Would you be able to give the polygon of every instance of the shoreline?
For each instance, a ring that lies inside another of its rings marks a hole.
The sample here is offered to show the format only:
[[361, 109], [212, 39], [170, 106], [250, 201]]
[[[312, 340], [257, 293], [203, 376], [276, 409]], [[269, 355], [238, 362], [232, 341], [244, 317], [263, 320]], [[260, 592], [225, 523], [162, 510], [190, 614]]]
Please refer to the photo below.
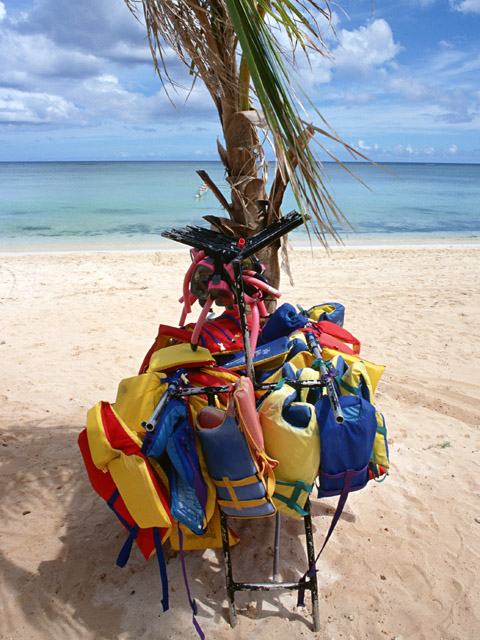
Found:
[[[396, 238], [389, 241], [385, 239], [370, 242], [354, 241], [341, 244], [330, 245], [327, 250], [317, 241], [311, 244], [307, 241], [289, 241], [289, 249], [295, 251], [322, 251], [341, 252], [351, 250], [375, 250], [402, 249], [406, 250], [427, 249], [438, 249], [447, 248], [452, 249], [473, 248], [480, 247], [480, 238], [466, 238], [437, 238], [427, 241], [422, 238], [403, 241]], [[78, 247], [70, 243], [60, 247], [50, 246], [43, 248], [34, 248], [29, 246], [15, 247], [11, 249], [0, 248], [0, 256], [4, 257], [24, 255], [34, 255], [112, 253], [150, 253], [163, 252], [171, 254], [184, 252], [189, 250], [190, 246], [172, 242], [155, 245], [150, 243], [140, 244], [124, 244], [98, 247], [93, 244], [87, 246], [83, 245]]]

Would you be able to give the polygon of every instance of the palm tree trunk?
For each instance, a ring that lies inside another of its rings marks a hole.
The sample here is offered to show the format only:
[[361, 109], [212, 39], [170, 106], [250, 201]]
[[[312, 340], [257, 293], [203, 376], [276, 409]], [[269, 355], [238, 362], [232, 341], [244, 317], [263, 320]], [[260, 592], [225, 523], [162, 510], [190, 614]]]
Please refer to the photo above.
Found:
[[[256, 128], [232, 103], [224, 105], [222, 122], [226, 149], [223, 158], [227, 175], [227, 181], [231, 188], [231, 201], [230, 217], [243, 231], [242, 235], [251, 236], [265, 228], [266, 220], [267, 201], [265, 178], [259, 167], [259, 163], [262, 158], [260, 151], [260, 142]], [[278, 255], [279, 241], [262, 250], [257, 257], [265, 266], [267, 276], [274, 287], [278, 288], [280, 280], [280, 271]]]

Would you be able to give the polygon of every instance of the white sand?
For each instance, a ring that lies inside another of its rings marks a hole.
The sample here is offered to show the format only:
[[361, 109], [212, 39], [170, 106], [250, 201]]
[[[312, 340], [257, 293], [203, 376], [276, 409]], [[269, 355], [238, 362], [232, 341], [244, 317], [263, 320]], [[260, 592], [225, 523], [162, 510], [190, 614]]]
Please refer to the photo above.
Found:
[[[377, 391], [377, 405], [387, 418], [392, 470], [387, 480], [350, 496], [342, 519], [319, 564], [321, 632], [312, 633], [308, 594], [306, 610], [297, 610], [295, 593], [238, 594], [239, 624], [233, 631], [229, 626], [221, 552], [211, 550], [186, 553], [191, 590], [199, 605], [199, 621], [208, 638], [239, 640], [311, 638], [473, 640], [479, 633], [480, 476], [479, 472], [480, 376], [480, 247], [432, 248], [347, 249], [328, 256], [322, 251], [295, 250], [291, 256], [296, 287], [283, 284], [284, 300], [306, 306], [336, 300], [347, 306], [345, 327], [361, 339], [363, 357], [388, 366]], [[125, 537], [123, 528], [89, 484], [76, 442], [88, 408], [101, 399], [114, 401], [119, 380], [135, 374], [161, 323], [178, 323], [182, 276], [189, 261], [187, 249], [178, 251], [3, 255], [0, 271], [1, 322], [0, 349], [2, 366], [0, 425], [2, 519], [1, 530], [0, 637], [19, 639], [136, 639], [196, 638], [183, 584], [179, 555], [169, 552], [171, 610], [161, 614], [159, 573], [154, 559], [146, 564], [136, 548], [124, 570], [114, 564]], [[269, 579], [272, 567], [273, 519], [233, 524], [242, 541], [232, 550], [236, 579]], [[281, 579], [296, 580], [305, 569], [303, 524], [283, 517], [281, 548]], [[329, 525], [336, 500], [313, 501], [315, 538], [318, 549]]]

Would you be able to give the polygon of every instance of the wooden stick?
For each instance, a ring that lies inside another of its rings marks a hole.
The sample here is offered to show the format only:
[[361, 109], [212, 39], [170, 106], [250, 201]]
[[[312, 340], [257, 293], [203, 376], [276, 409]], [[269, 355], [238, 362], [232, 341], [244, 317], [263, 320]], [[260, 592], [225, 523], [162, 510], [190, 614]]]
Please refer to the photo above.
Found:
[[206, 172], [202, 170], [198, 170], [197, 173], [205, 184], [211, 189], [212, 193], [216, 196], [220, 203], [226, 210], [229, 213], [231, 213], [231, 207], [230, 205], [222, 193], [210, 177]]

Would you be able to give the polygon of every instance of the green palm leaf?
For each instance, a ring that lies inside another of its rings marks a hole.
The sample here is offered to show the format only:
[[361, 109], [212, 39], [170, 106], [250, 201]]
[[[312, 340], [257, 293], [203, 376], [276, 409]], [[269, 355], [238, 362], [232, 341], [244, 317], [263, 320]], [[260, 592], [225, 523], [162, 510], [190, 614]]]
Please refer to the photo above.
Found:
[[[333, 132], [329, 133], [305, 121], [300, 114], [302, 107], [294, 89], [291, 70], [287, 67], [274, 34], [274, 29], [280, 26], [284, 29], [292, 42], [296, 42], [306, 51], [309, 46], [323, 53], [325, 52], [312, 44], [314, 38], [319, 38], [316, 24], [312, 25], [298, 7], [298, 3], [283, 1], [270, 4], [263, 0], [257, 4], [254, 0], [225, 0], [257, 98], [274, 139], [283, 179], [290, 181], [298, 206], [304, 215], [313, 214], [315, 221], [314, 230], [324, 243], [328, 234], [338, 239], [335, 221], [343, 225], [347, 222], [325, 187], [325, 175], [320, 162], [306, 136], [306, 131], [315, 132], [337, 142], [354, 154], [361, 155], [344, 143]], [[339, 162], [332, 153], [320, 145], [331, 158]]]

